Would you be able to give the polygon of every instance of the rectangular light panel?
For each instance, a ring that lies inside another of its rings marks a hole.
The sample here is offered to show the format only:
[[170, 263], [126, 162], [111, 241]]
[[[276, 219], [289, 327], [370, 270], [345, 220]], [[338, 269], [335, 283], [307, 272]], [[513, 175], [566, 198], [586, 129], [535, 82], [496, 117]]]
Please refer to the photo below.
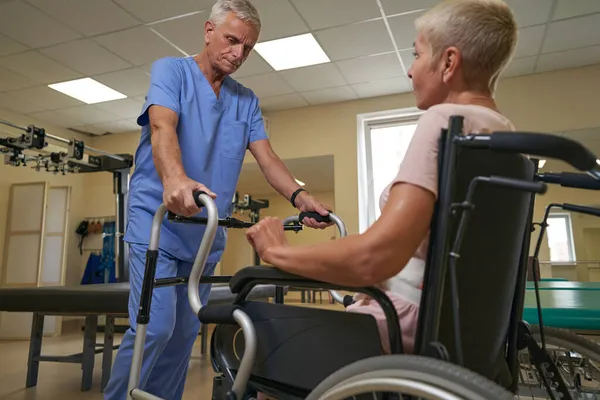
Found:
[[299, 35], [255, 44], [256, 51], [277, 71], [285, 70], [330, 62], [330, 60], [323, 50], [319, 45], [311, 33]]
[[88, 104], [92, 104], [109, 101], [127, 98], [127, 96], [90, 78], [84, 78], [53, 84], [47, 85], [52, 89], [74, 98]]

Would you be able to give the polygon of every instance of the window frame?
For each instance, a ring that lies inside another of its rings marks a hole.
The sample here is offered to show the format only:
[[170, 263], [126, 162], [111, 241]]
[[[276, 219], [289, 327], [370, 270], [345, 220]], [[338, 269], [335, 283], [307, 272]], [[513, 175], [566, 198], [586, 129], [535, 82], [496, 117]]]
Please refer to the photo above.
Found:
[[576, 265], [577, 261], [575, 247], [575, 242], [573, 233], [573, 229], [572, 218], [571, 213], [567, 212], [550, 212], [546, 221], [549, 225], [551, 218], [564, 218], [566, 222], [567, 232], [567, 243], [569, 255], [570, 260], [566, 261], [553, 261], [551, 258], [551, 253], [549, 233], [547, 228], [548, 252], [549, 250], [548, 256], [552, 265]]
[[425, 111], [419, 109], [415, 107], [409, 107], [405, 108], [389, 110], [377, 112], [357, 114], [357, 155], [358, 189], [359, 223], [359, 232], [362, 233], [375, 221], [375, 209], [378, 205], [378, 200], [373, 192], [373, 185], [371, 147], [371, 137], [370, 133], [373, 128], [379, 128], [405, 124], [416, 123]]

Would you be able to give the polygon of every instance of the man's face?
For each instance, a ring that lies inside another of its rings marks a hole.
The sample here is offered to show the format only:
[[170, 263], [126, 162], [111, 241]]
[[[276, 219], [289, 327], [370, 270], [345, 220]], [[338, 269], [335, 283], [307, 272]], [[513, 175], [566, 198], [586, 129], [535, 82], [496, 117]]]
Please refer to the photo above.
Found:
[[234, 73], [242, 64], [246, 59], [252, 50], [258, 39], [258, 32], [254, 26], [239, 19], [234, 13], [230, 12], [225, 20], [217, 27], [211, 21], [207, 21], [205, 27], [205, 37], [207, 53], [212, 64], [215, 68], [227, 75]]

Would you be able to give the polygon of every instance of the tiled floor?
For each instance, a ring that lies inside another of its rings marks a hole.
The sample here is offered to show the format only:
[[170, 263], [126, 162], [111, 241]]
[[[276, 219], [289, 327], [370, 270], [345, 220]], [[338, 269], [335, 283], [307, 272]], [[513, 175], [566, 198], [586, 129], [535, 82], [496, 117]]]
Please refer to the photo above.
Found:
[[[0, 400], [51, 400], [92, 399], [99, 400], [104, 399], [100, 390], [102, 359], [101, 354], [96, 355], [95, 360], [93, 386], [91, 390], [87, 392], [80, 391], [81, 381], [81, 368], [79, 364], [41, 362], [40, 366], [37, 386], [32, 388], [25, 388], [25, 382], [27, 370], [27, 360], [29, 348], [29, 341], [0, 341]], [[200, 355], [200, 337], [194, 346], [183, 400], [202, 400], [210, 398], [212, 391], [212, 380], [214, 373], [208, 355]], [[75, 354], [81, 352], [83, 340], [82, 333], [78, 332], [63, 335], [59, 337], [47, 337], [43, 338], [42, 354], [63, 355]], [[303, 304], [309, 307], [340, 308], [341, 306], [327, 304], [326, 295], [323, 304]], [[115, 344], [119, 343], [122, 335], [115, 335]], [[98, 334], [97, 343], [102, 343], [103, 336]]]

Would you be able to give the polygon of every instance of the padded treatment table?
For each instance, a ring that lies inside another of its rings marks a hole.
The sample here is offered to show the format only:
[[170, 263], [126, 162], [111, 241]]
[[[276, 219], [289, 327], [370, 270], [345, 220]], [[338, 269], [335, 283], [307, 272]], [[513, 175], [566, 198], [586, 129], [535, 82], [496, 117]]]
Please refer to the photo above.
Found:
[[[539, 291], [543, 322], [544, 326], [583, 331], [600, 331], [600, 287], [594, 282], [548, 282], [560, 287], [548, 288]], [[523, 320], [531, 324], [539, 324], [537, 310], [535, 290], [527, 288], [524, 305]], [[567, 283], [573, 284], [571, 288], [565, 287]]]
[[[586, 282], [564, 281], [543, 281], [538, 283], [539, 290], [600, 290], [600, 282]], [[527, 290], [535, 291], [534, 282], [527, 282]]]
[[[26, 380], [26, 387], [36, 386], [39, 369], [39, 363], [43, 361], [56, 362], [77, 363], [82, 365], [82, 376], [81, 391], [91, 390], [95, 355], [103, 352], [102, 365], [101, 392], [109, 381], [112, 364], [112, 351], [119, 347], [113, 345], [115, 318], [128, 318], [129, 283], [109, 284], [85, 285], [68, 287], [64, 286], [46, 287], [0, 288], [0, 311], [11, 312], [33, 312], [33, 317], [28, 360], [28, 370]], [[83, 349], [81, 353], [64, 356], [41, 355], [44, 319], [45, 315], [60, 316], [85, 316]], [[208, 304], [223, 304], [233, 302], [235, 295], [231, 293], [229, 286], [225, 284], [213, 284]], [[257, 285], [248, 296], [248, 300], [264, 300], [275, 297], [275, 285]], [[106, 316], [103, 344], [96, 344], [98, 321], [100, 315]], [[206, 352], [207, 328], [202, 325], [202, 353]]]

